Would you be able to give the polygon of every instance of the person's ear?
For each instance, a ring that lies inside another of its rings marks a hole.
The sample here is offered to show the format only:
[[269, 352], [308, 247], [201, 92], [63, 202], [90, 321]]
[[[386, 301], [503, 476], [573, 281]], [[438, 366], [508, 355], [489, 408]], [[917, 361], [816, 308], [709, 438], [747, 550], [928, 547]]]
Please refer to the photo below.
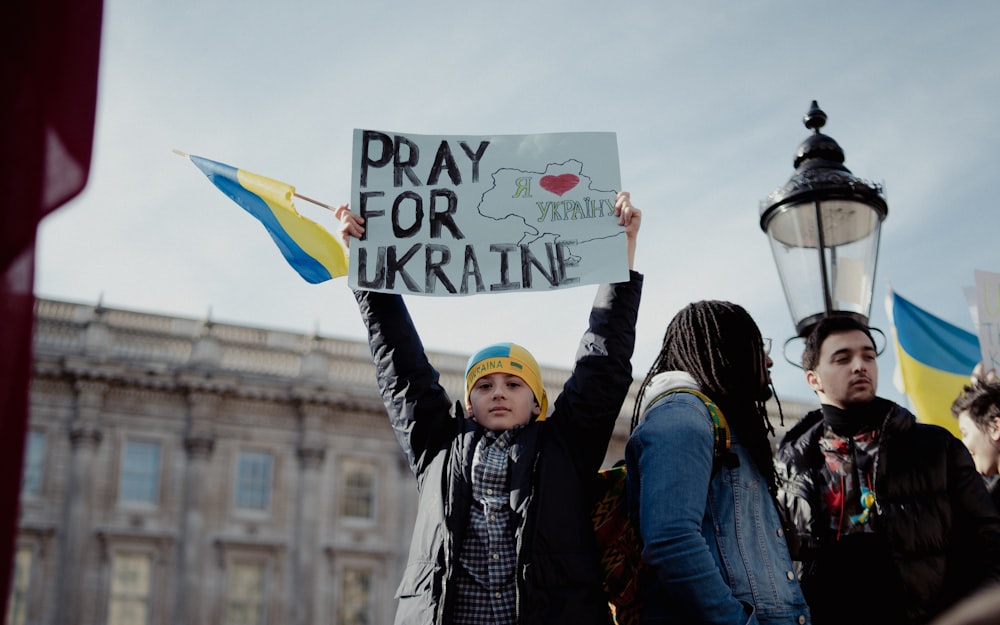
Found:
[[541, 412], [541, 410], [540, 405], [536, 402], [532, 410], [532, 414], [535, 416], [539, 416]]
[[815, 391], [822, 391], [822, 382], [818, 374], [813, 370], [808, 370], [806, 373], [806, 380], [811, 389]]
[[988, 425], [987, 434], [991, 440], [995, 443], [1000, 442], [1000, 418], [993, 418]]

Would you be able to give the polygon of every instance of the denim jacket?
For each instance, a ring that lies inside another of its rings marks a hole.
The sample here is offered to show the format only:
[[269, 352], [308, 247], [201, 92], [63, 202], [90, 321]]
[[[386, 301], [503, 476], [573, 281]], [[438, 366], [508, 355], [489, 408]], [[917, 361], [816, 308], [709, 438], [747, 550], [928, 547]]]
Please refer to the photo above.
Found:
[[[795, 575], [776, 506], [761, 473], [733, 433], [730, 449], [739, 462], [714, 462], [714, 426], [707, 408], [697, 396], [689, 393], [672, 393], [643, 408], [644, 417], [630, 437], [626, 449], [629, 512], [637, 519], [644, 546], [643, 559], [651, 571], [644, 582], [642, 624], [706, 623], [802, 625], [809, 622], [808, 609]], [[665, 390], [678, 387], [697, 388], [692, 378], [685, 372], [664, 372], [653, 378], [644, 395], [653, 400]]]

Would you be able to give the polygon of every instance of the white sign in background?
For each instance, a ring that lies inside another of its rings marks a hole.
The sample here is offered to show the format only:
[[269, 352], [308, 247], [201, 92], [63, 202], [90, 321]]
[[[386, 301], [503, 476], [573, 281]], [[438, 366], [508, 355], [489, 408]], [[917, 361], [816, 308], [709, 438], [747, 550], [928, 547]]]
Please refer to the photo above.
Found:
[[1000, 274], [977, 270], [975, 274], [977, 314], [977, 329], [984, 367], [984, 372], [994, 368], [1000, 374]]
[[455, 296], [529, 290], [547, 290], [628, 280], [625, 230], [614, 215], [615, 200], [621, 184], [616, 135], [609, 132], [479, 136], [425, 135], [354, 129], [351, 203], [354, 210], [365, 219], [365, 237], [351, 242], [349, 281], [351, 288], [435, 296]]

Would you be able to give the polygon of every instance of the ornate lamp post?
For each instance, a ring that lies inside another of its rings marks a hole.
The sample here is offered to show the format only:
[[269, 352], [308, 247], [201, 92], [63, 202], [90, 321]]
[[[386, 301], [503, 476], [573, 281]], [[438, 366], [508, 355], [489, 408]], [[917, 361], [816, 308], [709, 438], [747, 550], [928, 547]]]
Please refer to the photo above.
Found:
[[799, 146], [794, 160], [795, 172], [786, 184], [773, 192], [760, 205], [760, 226], [769, 239], [790, 312], [799, 337], [805, 337], [822, 318], [833, 315], [851, 315], [867, 324], [871, 305], [880, 236], [880, 226], [889, 211], [880, 185], [855, 177], [844, 165], [844, 152], [834, 139], [819, 132], [828, 118], [814, 100], [803, 120], [805, 126], [814, 132]]

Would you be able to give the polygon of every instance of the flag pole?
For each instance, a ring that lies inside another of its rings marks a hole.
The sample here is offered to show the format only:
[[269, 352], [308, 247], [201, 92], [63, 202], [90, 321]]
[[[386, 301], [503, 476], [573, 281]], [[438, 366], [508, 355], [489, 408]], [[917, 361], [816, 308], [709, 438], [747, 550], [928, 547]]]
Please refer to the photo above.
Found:
[[317, 205], [335, 213], [337, 209], [331, 206], [295, 192], [293, 192], [294, 196]]
[[[324, 208], [336, 214], [337, 208], [295, 192], [292, 192], [294, 196]], [[185, 158], [189, 158], [190, 154], [175, 148], [172, 149], [173, 153]]]

